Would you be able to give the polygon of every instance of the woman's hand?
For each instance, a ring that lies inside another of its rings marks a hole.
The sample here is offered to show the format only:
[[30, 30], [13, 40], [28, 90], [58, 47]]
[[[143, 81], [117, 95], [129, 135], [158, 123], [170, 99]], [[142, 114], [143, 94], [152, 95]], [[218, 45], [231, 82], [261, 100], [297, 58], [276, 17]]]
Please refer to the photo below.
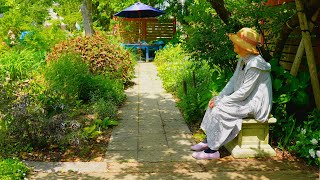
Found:
[[215, 100], [211, 99], [208, 104], [209, 108], [212, 109], [213, 109], [213, 108], [215, 105], [214, 101]]

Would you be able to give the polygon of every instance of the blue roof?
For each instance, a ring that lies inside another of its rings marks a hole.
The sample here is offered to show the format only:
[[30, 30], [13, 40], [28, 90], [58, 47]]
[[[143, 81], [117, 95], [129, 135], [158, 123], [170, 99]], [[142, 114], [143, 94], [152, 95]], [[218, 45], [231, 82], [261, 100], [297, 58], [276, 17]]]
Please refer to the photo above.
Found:
[[142, 3], [140, 2], [138, 2], [133, 5], [113, 15], [115, 16], [131, 18], [137, 18], [152, 17], [156, 17], [161, 15], [165, 13], [165, 12], [150, 6]]

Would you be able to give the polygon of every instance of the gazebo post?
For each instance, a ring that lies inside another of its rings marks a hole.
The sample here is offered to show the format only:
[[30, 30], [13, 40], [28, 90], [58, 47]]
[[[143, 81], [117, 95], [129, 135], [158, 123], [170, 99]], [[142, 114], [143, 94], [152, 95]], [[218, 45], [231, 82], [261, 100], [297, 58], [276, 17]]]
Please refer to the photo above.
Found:
[[305, 51], [306, 53], [309, 70], [313, 92], [317, 109], [320, 109], [320, 94], [319, 81], [317, 73], [315, 60], [311, 39], [310, 32], [307, 20], [306, 15], [304, 11], [304, 7], [302, 1], [303, 0], [296, 0], [295, 2], [298, 15], [299, 19], [302, 36], [303, 43], [305, 47]]
[[[303, 54], [305, 50], [305, 45], [304, 47], [303, 39], [301, 39], [296, 55], [294, 60], [290, 71], [291, 75], [296, 76], [298, 72], [302, 57], [303, 57]], [[319, 13], [319, 8], [312, 17], [311, 20], [310, 24], [309, 22], [309, 27], [310, 31], [312, 31], [314, 27], [314, 23], [312, 22], [315, 22], [317, 18]]]

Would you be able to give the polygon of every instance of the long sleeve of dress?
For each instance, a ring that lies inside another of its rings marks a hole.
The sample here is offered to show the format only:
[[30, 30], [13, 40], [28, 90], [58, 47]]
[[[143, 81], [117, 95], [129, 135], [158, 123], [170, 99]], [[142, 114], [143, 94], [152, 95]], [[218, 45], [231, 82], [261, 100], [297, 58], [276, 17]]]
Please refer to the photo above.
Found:
[[218, 104], [221, 99], [225, 96], [228, 96], [234, 92], [234, 89], [236, 78], [238, 75], [239, 70], [240, 66], [240, 62], [238, 62], [236, 69], [233, 75], [228, 82], [221, 92], [220, 92], [218, 96], [213, 97], [213, 99], [216, 105]]
[[250, 94], [254, 88], [257, 83], [258, 80], [261, 73], [261, 70], [256, 68], [251, 68], [246, 72], [243, 84], [240, 87], [240, 88], [228, 96], [224, 96], [220, 101], [224, 103], [230, 103], [234, 102], [241, 101], [245, 100]]

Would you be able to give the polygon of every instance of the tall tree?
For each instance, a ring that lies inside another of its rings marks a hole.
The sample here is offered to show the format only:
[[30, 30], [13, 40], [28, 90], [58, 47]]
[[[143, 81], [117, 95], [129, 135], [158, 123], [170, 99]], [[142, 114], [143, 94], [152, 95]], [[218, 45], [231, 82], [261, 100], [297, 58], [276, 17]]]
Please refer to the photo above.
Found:
[[92, 36], [94, 33], [92, 17], [92, 0], [82, 0], [82, 4], [81, 7], [80, 7], [83, 19], [83, 23], [86, 37], [87, 36]]

